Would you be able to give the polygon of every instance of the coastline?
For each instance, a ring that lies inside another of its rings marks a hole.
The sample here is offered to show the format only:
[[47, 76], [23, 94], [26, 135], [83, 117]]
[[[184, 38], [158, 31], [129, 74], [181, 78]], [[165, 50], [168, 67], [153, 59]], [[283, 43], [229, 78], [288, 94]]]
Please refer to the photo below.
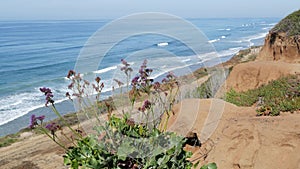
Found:
[[[26, 128], [29, 124], [29, 120], [31, 115], [34, 114], [38, 116], [42, 115], [46, 115], [47, 118], [45, 119], [46, 123], [48, 121], [55, 120], [57, 117], [52, 111], [49, 107], [42, 106], [20, 117], [6, 123], [0, 126], [0, 138], [9, 135], [13, 135], [24, 129], [26, 130]], [[201, 63], [190, 66], [189, 69], [193, 71], [194, 76], [197, 77], [197, 71], [202, 71], [202, 69], [203, 65], [208, 66], [207, 67], [212, 69], [213, 68], [223, 64], [226, 63], [231, 60], [231, 59], [236, 57], [234, 54], [232, 57], [228, 57], [214, 58]], [[65, 100], [56, 104], [57, 107], [63, 115], [69, 114], [73, 114], [75, 111], [74, 105], [69, 100]], [[105, 97], [109, 97], [111, 92], [112, 91], [108, 91], [104, 93]], [[185, 76], [191, 74], [189, 73], [188, 74], [184, 74], [181, 76]], [[165, 74], [158, 76], [158, 78], [163, 76]], [[247, 49], [244, 49], [240, 51], [243, 51]], [[179, 70], [181, 69], [176, 69]]]
[[[43, 115], [47, 115], [45, 122], [54, 121], [58, 119], [58, 117], [54, 114], [50, 108], [46, 107], [41, 107], [21, 117], [7, 123], [1, 126], [0, 125], [0, 130], [5, 132], [4, 133], [0, 135], [0, 139], [3, 138], [12, 136], [14, 138], [24, 131], [28, 131], [27, 127], [24, 127], [24, 123], [29, 125], [29, 120], [31, 115], [34, 114], [38, 116]], [[249, 55], [257, 54], [258, 50], [254, 50], [262, 47], [260, 46], [254, 46], [252, 47], [247, 49], [243, 49], [241, 50], [230, 58], [228, 58], [223, 62], [210, 67], [207, 67], [207, 69], [213, 69], [218, 68], [222, 66], [227, 69], [239, 63], [253, 60], [253, 57], [249, 57]], [[63, 101], [63, 102], [56, 104], [57, 109], [64, 113], [61, 114], [67, 116], [72, 116], [76, 115], [76, 114], [73, 103], [68, 100]], [[203, 67], [194, 68], [194, 73], [193, 71], [192, 75], [193, 76], [199, 80], [207, 75]], [[211, 65], [217, 62], [219, 62], [218, 61], [211, 60], [207, 62], [207, 65]], [[191, 74], [186, 74], [182, 76], [185, 77], [191, 76]], [[217, 60], [220, 58], [215, 58], [215, 60]], [[104, 101], [106, 100], [105, 98]]]
[[[247, 107], [239, 107], [219, 99], [188, 99], [189, 104], [195, 104], [200, 101], [201, 106], [198, 111], [197, 122], [193, 127], [193, 131], [199, 134], [203, 125], [204, 121], [203, 117], [208, 116], [207, 114], [210, 110], [212, 103], [217, 100], [225, 105], [224, 113], [216, 130], [210, 138], [211, 141], [203, 143], [203, 147], [211, 149], [208, 156], [203, 158], [203, 150], [195, 148], [190, 148], [187, 150], [195, 152], [191, 159], [201, 159], [201, 163], [216, 162], [220, 168], [232, 168], [237, 169], [241, 167], [250, 168], [272, 168], [288, 166], [288, 168], [292, 168], [296, 166], [300, 166], [300, 158], [296, 155], [300, 150], [300, 143], [298, 131], [300, 130], [298, 123], [300, 119], [300, 111], [293, 113], [283, 113], [278, 117], [264, 116], [266, 117], [256, 117], [256, 111], [255, 106]], [[54, 143], [47, 136], [29, 131], [23, 131], [16, 136], [18, 140], [10, 145], [4, 147], [0, 147], [0, 165], [6, 168], [41, 168], [45, 169], [60, 168], [69, 168], [63, 165], [63, 157], [64, 151]], [[228, 61], [214, 67], [215, 68], [222, 66], [231, 71], [235, 71], [236, 67], [246, 66], [257, 62], [253, 56], [259, 47], [242, 50]], [[175, 125], [173, 129], [181, 131], [179, 123], [183, 124], [189, 122], [189, 119], [176, 120], [176, 116], [170, 119], [170, 124]], [[204, 67], [194, 71], [195, 76], [199, 78], [199, 80], [207, 78]], [[279, 156], [285, 159], [293, 159], [293, 161], [286, 160], [282, 162], [274, 162]], [[192, 106], [185, 108], [185, 112], [192, 112]], [[272, 62], [260, 62], [267, 67]], [[276, 155], [265, 158], [266, 154], [274, 154]], [[261, 138], [269, 138], [262, 142]], [[280, 64], [281, 62], [273, 63]], [[203, 83], [207, 80], [202, 80]], [[88, 121], [83, 123], [90, 123]], [[246, 67], [245, 69], [250, 70]]]

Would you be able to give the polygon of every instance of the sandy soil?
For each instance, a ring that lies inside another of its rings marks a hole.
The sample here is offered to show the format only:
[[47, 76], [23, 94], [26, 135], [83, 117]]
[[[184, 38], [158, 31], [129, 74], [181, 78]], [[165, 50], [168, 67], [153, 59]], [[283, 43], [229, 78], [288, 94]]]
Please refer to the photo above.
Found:
[[255, 62], [250, 62], [239, 64], [234, 67], [227, 80], [226, 81], [226, 87], [228, 91], [232, 88], [236, 90], [237, 91], [247, 91], [247, 90], [256, 88], [264, 84], [267, 84], [269, 81], [277, 79], [283, 76], [289, 75], [291, 74], [300, 73], [300, 64], [294, 64], [278, 61], [253, 61]]
[[[227, 103], [221, 100], [217, 100], [217, 104], [224, 107], [222, 117], [220, 118], [209, 116], [207, 112], [215, 112], [211, 108], [216, 100], [202, 100], [193, 99], [184, 101], [191, 105], [200, 105], [198, 109], [198, 115], [196, 119], [192, 116], [187, 116], [183, 119], [175, 119], [180, 116], [180, 114], [169, 122], [177, 127], [171, 130], [181, 132], [185, 131], [181, 129], [182, 124], [193, 124], [191, 130], [195, 132], [200, 136], [204, 133], [208, 131], [210, 127], [215, 126], [205, 122], [208, 121], [217, 124], [217, 128], [213, 132], [202, 148], [188, 148], [194, 152], [192, 159], [200, 159], [202, 163], [212, 162], [216, 162], [220, 169], [278, 169], [293, 169], [300, 168], [300, 158], [299, 154], [300, 148], [300, 123], [299, 125], [300, 116], [300, 112], [292, 114], [285, 113], [279, 117], [256, 117], [255, 107], [238, 107], [229, 103]], [[179, 112], [187, 112], [194, 111], [195, 107], [191, 106], [192, 107], [179, 108], [176, 109], [183, 109]], [[206, 130], [202, 129], [206, 126]]]
[[[177, 113], [169, 120], [170, 130], [178, 132], [180, 134], [184, 135], [189, 131], [193, 131], [197, 133], [203, 143], [202, 149], [189, 147], [194, 154], [191, 160], [196, 160], [200, 159], [202, 163], [209, 162], [216, 162], [220, 169], [238, 168], [247, 169], [253, 168], [258, 169], [293, 169], [300, 168], [300, 158], [299, 154], [300, 150], [300, 113], [285, 113], [279, 117], [255, 117], [256, 112], [254, 107], [238, 107], [220, 100], [212, 99], [198, 100], [200, 99], [187, 99], [174, 107]], [[64, 151], [56, 145], [48, 138], [42, 135], [34, 135], [27, 137], [22, 141], [0, 149], [0, 160], [1, 169], [12, 168], [36, 169], [41, 168], [43, 169], [64, 168], [62, 156]], [[218, 116], [214, 114], [220, 112]]]

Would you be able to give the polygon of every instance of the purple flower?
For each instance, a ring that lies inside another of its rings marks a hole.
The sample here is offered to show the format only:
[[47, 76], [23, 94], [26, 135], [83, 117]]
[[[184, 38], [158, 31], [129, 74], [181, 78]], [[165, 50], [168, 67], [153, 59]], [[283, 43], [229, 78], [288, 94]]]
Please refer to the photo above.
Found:
[[124, 71], [124, 72], [128, 77], [128, 72], [132, 72], [133, 71], [132, 68], [128, 67], [131, 65], [128, 63], [123, 59], [121, 59], [121, 61], [124, 66], [120, 68], [122, 69], [119, 70]]
[[52, 93], [51, 89], [44, 87], [39, 89], [41, 90], [40, 91], [44, 93], [45, 93], [45, 95], [48, 93]]
[[152, 105], [152, 104], [149, 100], [145, 100], [143, 106], [138, 108], [138, 110], [143, 112], [147, 109], [150, 109]]
[[45, 116], [44, 115], [40, 116], [37, 116], [37, 118], [34, 114], [32, 115], [31, 115], [29, 128], [33, 129], [37, 124], [38, 126], [38, 121], [36, 120], [38, 120], [42, 123], [45, 118]]
[[159, 82], [155, 82], [153, 86], [154, 88], [154, 90], [158, 91], [160, 88], [160, 83]]
[[175, 79], [176, 77], [173, 72], [169, 72], [167, 76], [165, 76], [169, 79]]
[[46, 97], [46, 99], [45, 97], [46, 101], [45, 106], [47, 107], [49, 103], [53, 104], [54, 102], [54, 100], [52, 98], [54, 97], [52, 92], [51, 89], [43, 87], [44, 88], [40, 88], [40, 91], [43, 92]]
[[34, 114], [32, 115], [31, 115], [29, 128], [33, 129], [35, 126], [36, 125], [38, 124], [36, 120], [36, 118]]
[[139, 78], [138, 76], [134, 78], [133, 78], [131, 82], [134, 87], [138, 82]]
[[95, 80], [97, 83], [100, 83], [101, 79], [100, 77], [96, 77]]
[[36, 117], [37, 120], [43, 121], [45, 119], [45, 115], [40, 116]]
[[122, 64], [125, 66], [129, 66], [129, 64], [124, 60], [126, 59], [121, 59]]
[[71, 70], [69, 70], [67, 77], [67, 78], [71, 79], [69, 78], [73, 76], [76, 74], [75, 71]]
[[72, 89], [74, 85], [73, 81], [72, 84], [71, 82], [68, 86], [68, 89]]
[[147, 73], [149, 73], [153, 72], [153, 69], [145, 69], [146, 74]]
[[100, 88], [103, 89], [104, 87], [104, 83], [101, 83]]
[[147, 66], [147, 62], [148, 62], [146, 58], [143, 62], [142, 66], [141, 64], [141, 69], [145, 69]]
[[149, 109], [151, 107], [152, 103], [148, 100], [145, 101], [143, 106], [147, 109]]
[[61, 129], [61, 127], [57, 124], [54, 122], [48, 124], [44, 127], [46, 128], [54, 134], [57, 130]]

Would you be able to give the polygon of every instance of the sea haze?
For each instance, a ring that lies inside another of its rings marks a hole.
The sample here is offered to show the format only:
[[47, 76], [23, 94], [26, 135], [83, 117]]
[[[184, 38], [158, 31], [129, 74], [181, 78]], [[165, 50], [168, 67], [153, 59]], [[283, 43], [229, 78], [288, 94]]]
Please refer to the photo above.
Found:
[[[76, 61], [81, 49], [91, 35], [110, 21], [108, 20], [91, 21], [86, 20], [84, 21], [0, 21], [0, 136], [15, 132], [27, 126], [29, 122], [29, 118], [31, 114], [45, 114], [49, 120], [56, 117], [48, 108], [44, 108], [44, 96], [39, 91], [40, 87], [49, 87], [54, 91], [55, 99], [61, 112], [66, 113], [74, 111], [72, 104], [65, 100], [65, 95], [69, 81], [65, 77], [68, 71], [74, 68]], [[225, 61], [229, 59], [240, 50], [256, 45], [262, 45], [266, 34], [279, 20], [279, 18], [237, 18], [233, 19], [187, 19], [202, 31], [208, 37], [208, 43], [213, 44], [221, 60]], [[213, 59], [208, 51], [200, 56], [196, 56], [190, 51], [180, 42], [171, 38], [160, 35], [143, 35], [130, 37], [116, 45], [114, 49], [108, 52], [106, 57], [100, 65], [98, 70], [88, 73], [100, 75], [106, 85], [104, 90], [108, 92], [111, 88], [113, 74], [120, 66], [120, 59], [128, 56], [138, 51], [156, 48], [169, 51], [178, 57], [182, 63], [195, 68], [200, 67], [203, 62]], [[145, 52], [145, 56], [141, 55], [140, 60], [146, 59], [151, 59], [153, 64], [158, 63], [166, 63], [175, 56], [164, 56], [163, 58], [157, 55], [152, 56]], [[168, 71], [166, 65], [160, 64], [158, 70]], [[158, 71], [152, 76], [157, 77], [162, 73]], [[135, 64], [133, 60], [131, 63]]]

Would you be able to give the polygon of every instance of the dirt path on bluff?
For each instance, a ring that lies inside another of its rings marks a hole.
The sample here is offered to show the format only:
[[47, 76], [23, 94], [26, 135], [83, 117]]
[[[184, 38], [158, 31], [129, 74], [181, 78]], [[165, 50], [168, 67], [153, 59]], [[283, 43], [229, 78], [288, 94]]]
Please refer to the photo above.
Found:
[[[193, 123], [191, 130], [197, 133], [201, 141], [201, 136], [206, 132], [214, 131], [207, 141], [201, 149], [190, 148], [194, 153], [192, 159], [201, 159], [202, 163], [212, 162], [216, 162], [220, 169], [292, 169], [300, 168], [300, 158], [299, 154], [300, 150], [300, 112], [292, 114], [288, 113], [284, 113], [279, 117], [256, 117], [255, 107], [238, 107], [220, 100], [206, 100], [190, 99], [185, 101], [190, 105], [200, 105], [198, 109], [198, 115], [196, 119], [192, 116], [185, 116], [185, 119], [177, 119], [175, 117], [170, 120], [170, 124], [174, 124], [172, 130], [181, 133], [187, 133], [187, 129], [184, 130], [180, 127], [187, 124]], [[222, 117], [208, 115], [207, 112], [214, 112], [211, 107], [216, 105], [224, 106], [223, 111]], [[195, 107], [191, 106], [182, 107], [177, 105], [176, 108], [182, 112], [187, 112], [194, 111]], [[210, 129], [209, 126], [214, 127], [213, 123], [217, 124], [217, 129]], [[209, 123], [204, 123], [207, 117]], [[205, 151], [209, 153], [204, 157]], [[179, 114], [177, 117], [184, 117]], [[208, 127], [203, 131], [204, 126]]]
[[[174, 107], [176, 115], [169, 120], [170, 129], [183, 135], [190, 131], [196, 132], [203, 144], [201, 149], [189, 148], [195, 153], [191, 160], [200, 159], [202, 163], [212, 162], [216, 162], [220, 169], [293, 169], [300, 168], [300, 158], [299, 154], [300, 150], [300, 112], [292, 114], [288, 113], [284, 113], [279, 117], [256, 117], [255, 107], [238, 107], [222, 100], [210, 99], [187, 99]], [[63, 166], [63, 158], [64, 150], [59, 147], [47, 137], [43, 135], [33, 135], [27, 137], [22, 141], [12, 144], [11, 146], [0, 148], [0, 169], [51, 169], [55, 168], [62, 169], [67, 167]], [[215, 112], [223, 112], [216, 115]]]

